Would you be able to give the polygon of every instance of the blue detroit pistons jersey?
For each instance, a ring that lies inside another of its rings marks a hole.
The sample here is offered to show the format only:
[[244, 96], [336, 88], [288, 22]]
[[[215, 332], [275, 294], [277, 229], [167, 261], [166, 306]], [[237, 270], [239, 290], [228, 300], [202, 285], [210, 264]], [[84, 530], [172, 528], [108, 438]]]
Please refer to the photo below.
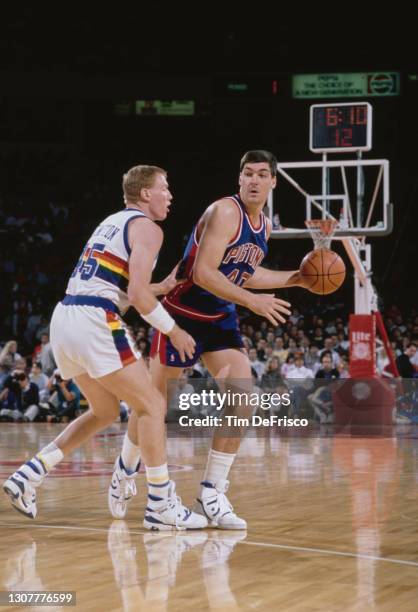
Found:
[[[236, 310], [236, 305], [218, 297], [197, 285], [193, 281], [193, 268], [199, 244], [198, 229], [198, 222], [192, 232], [185, 250], [181, 266], [180, 277], [187, 279], [174, 288], [165, 298], [164, 304], [173, 314], [207, 322], [219, 320]], [[236, 234], [226, 248], [221, 264], [218, 269], [235, 285], [241, 286], [253, 275], [256, 268], [261, 264], [267, 252], [266, 219], [262, 212], [257, 227], [253, 226], [248, 216], [244, 205], [239, 195], [227, 196], [235, 203], [239, 210], [240, 219]]]

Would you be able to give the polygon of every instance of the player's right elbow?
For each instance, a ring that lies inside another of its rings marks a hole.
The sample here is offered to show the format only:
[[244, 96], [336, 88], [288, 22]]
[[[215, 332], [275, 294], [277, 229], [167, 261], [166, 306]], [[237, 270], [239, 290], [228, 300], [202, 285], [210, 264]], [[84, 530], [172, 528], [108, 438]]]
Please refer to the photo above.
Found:
[[143, 301], [143, 297], [140, 292], [138, 287], [133, 286], [133, 287], [129, 286], [127, 291], [128, 297], [130, 304], [131, 304], [140, 311], [142, 311]]
[[193, 269], [193, 282], [198, 285], [204, 288], [206, 288], [206, 287], [208, 280], [208, 276], [207, 272], [204, 267], [200, 266], [195, 266]]
[[137, 302], [138, 294], [137, 288], [129, 284], [127, 291], [128, 299], [131, 304], [135, 304]]
[[140, 313], [147, 313], [151, 311], [155, 302], [155, 298], [149, 288], [146, 284], [141, 287], [137, 285], [129, 287], [127, 292], [129, 301], [132, 306]]

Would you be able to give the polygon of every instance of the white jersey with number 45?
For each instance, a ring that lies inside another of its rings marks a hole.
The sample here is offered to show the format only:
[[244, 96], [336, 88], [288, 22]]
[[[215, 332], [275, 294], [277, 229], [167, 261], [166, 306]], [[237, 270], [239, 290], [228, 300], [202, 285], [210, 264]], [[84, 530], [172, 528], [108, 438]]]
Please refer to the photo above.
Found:
[[128, 232], [129, 224], [133, 219], [147, 217], [138, 210], [130, 207], [107, 217], [95, 230], [89, 239], [71, 276], [66, 290], [67, 294], [99, 297], [111, 300], [119, 309], [123, 313], [129, 306], [127, 291], [129, 279], [129, 265], [130, 249], [128, 239]]

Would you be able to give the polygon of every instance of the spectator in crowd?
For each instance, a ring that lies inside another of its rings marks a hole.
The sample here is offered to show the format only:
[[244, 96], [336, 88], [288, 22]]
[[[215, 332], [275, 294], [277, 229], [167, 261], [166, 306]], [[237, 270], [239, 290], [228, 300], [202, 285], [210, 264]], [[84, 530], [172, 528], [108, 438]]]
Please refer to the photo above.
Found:
[[261, 386], [263, 390], [268, 391], [272, 391], [282, 380], [280, 369], [280, 363], [277, 357], [271, 357], [267, 363], [266, 368], [261, 380]]
[[303, 354], [299, 352], [295, 356], [294, 362], [288, 370], [286, 376], [286, 383], [292, 391], [293, 396], [292, 405], [292, 410], [295, 415], [300, 415], [304, 403], [313, 385], [312, 381], [313, 377], [313, 372], [309, 368], [305, 367]]
[[266, 339], [268, 347], [269, 345], [272, 349], [274, 347], [275, 337], [275, 335], [273, 331], [268, 331], [267, 334]]
[[302, 316], [297, 308], [294, 308], [290, 316], [289, 317], [289, 321], [294, 325], [299, 325], [297, 324], [301, 321], [303, 321], [303, 314]]
[[13, 340], [7, 342], [3, 348], [0, 353], [0, 366], [3, 372], [7, 373], [11, 371], [15, 368], [16, 360], [21, 359], [21, 355], [17, 351], [17, 342]]
[[289, 370], [294, 364], [295, 358], [293, 353], [289, 353], [285, 363], [281, 366], [281, 375], [283, 378], [287, 378], [287, 374]]
[[40, 321], [39, 325], [36, 330], [35, 336], [37, 340], [39, 340], [42, 344], [42, 336], [46, 334], [47, 335], [49, 340], [49, 319], [44, 315], [42, 315]]
[[[418, 350], [415, 350], [415, 353], [410, 357], [410, 361], [414, 368], [416, 374], [417, 372], [418, 374]], [[418, 347], [417, 343], [413, 342], [415, 343], [411, 343], [417, 347]]]
[[305, 357], [309, 353], [309, 349], [311, 345], [311, 341], [310, 340], [307, 336], [303, 334], [300, 339], [300, 351], [303, 352]]
[[4, 388], [0, 394], [0, 401], [1, 405], [0, 418], [2, 420], [14, 421], [18, 422], [24, 420], [26, 411], [30, 410], [34, 417], [26, 420], [33, 420], [36, 416], [38, 412], [39, 394], [38, 387], [33, 383], [31, 383], [27, 375], [24, 371], [15, 370], [10, 375], [5, 383]]
[[337, 346], [338, 348], [336, 350], [340, 349], [345, 352], [348, 352], [349, 348], [349, 342], [345, 335], [344, 331], [339, 331], [337, 334]]
[[315, 344], [310, 344], [309, 351], [307, 355], [305, 355], [305, 365], [312, 370], [314, 376], [320, 367], [319, 347]]
[[24, 335], [25, 340], [28, 345], [32, 346], [35, 341], [35, 334], [40, 324], [41, 318], [40, 308], [40, 304], [35, 304], [34, 308], [28, 319], [26, 329]]
[[18, 422], [23, 420], [23, 415], [20, 406], [20, 401], [21, 391], [17, 377], [17, 376], [23, 372], [16, 371], [12, 371], [4, 381], [3, 388], [0, 393], [0, 421], [14, 421]]
[[47, 376], [51, 376], [56, 368], [56, 364], [55, 362], [51, 345], [49, 341], [49, 336], [47, 333], [43, 333], [41, 337], [41, 347], [38, 360], [41, 362], [42, 370]]
[[47, 386], [50, 396], [47, 403], [41, 403], [40, 406], [43, 410], [42, 414], [48, 422], [67, 422], [74, 419], [77, 415], [80, 401], [80, 391], [75, 383], [71, 380], [66, 380], [62, 379], [60, 372], [56, 369], [50, 379]]
[[413, 378], [415, 374], [415, 369], [413, 364], [411, 361], [414, 357], [417, 351], [417, 346], [415, 343], [411, 343], [404, 351], [401, 355], [397, 357], [396, 362], [400, 376], [403, 378]]
[[316, 344], [318, 348], [322, 348], [324, 345], [324, 333], [321, 327], [316, 327], [312, 338], [312, 342]]
[[266, 364], [260, 361], [257, 356], [257, 352], [255, 348], [250, 348], [248, 352], [248, 355], [251, 367], [255, 372], [258, 380], [261, 380], [266, 368]]
[[288, 369], [285, 378], [288, 379], [310, 379], [314, 377], [312, 369], [306, 367], [305, 364], [303, 353], [299, 352], [296, 353], [293, 365]]
[[284, 347], [284, 342], [282, 337], [277, 337], [274, 344], [273, 352], [273, 356], [277, 357], [282, 365], [286, 360], [289, 353], [289, 350]]
[[348, 327], [341, 318], [337, 318], [336, 321], [336, 328], [337, 336], [339, 333], [343, 333], [346, 338], [348, 334]]
[[340, 376], [339, 370], [335, 367], [333, 367], [332, 356], [330, 351], [323, 351], [320, 360], [321, 366], [317, 372], [315, 376], [316, 379], [325, 379], [329, 380], [338, 379]]
[[266, 361], [265, 352], [265, 351], [267, 344], [265, 339], [261, 339], [257, 341], [257, 345], [256, 346], [258, 358], [261, 361]]
[[273, 353], [273, 348], [269, 345], [268, 344], [265, 348], [264, 353], [264, 363], [266, 363], [274, 356]]
[[27, 374], [22, 372], [22, 373], [17, 374], [16, 378], [20, 388], [20, 396], [18, 404], [18, 408], [23, 414], [23, 421], [29, 422], [35, 420], [39, 413], [39, 390], [37, 385], [33, 382], [31, 382]]
[[350, 377], [349, 370], [349, 361], [347, 356], [343, 355], [339, 364], [337, 367], [337, 369], [339, 373], [339, 378], [343, 379], [348, 378]]
[[322, 355], [326, 352], [328, 352], [331, 354], [332, 362], [333, 367], [336, 368], [338, 365], [340, 361], [340, 355], [334, 350], [333, 346], [333, 342], [331, 338], [326, 338], [324, 341], [324, 347], [319, 354], [321, 359]]
[[32, 366], [30, 375], [29, 376], [30, 381], [36, 384], [39, 391], [40, 401], [45, 402], [49, 394], [47, 387], [49, 379], [42, 371], [42, 367], [40, 362], [34, 362]]
[[325, 331], [328, 336], [331, 336], [337, 333], [336, 324], [335, 320], [333, 319], [332, 319], [326, 324], [325, 329]]

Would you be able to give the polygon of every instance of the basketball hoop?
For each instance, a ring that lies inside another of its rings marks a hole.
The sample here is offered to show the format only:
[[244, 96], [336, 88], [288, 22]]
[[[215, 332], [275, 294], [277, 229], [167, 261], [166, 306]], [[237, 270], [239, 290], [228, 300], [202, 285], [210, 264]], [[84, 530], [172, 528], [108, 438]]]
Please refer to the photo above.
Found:
[[314, 250], [325, 248], [329, 250], [332, 239], [337, 228], [337, 221], [334, 219], [312, 219], [308, 220], [305, 220], [305, 224], [308, 228], [314, 243]]

